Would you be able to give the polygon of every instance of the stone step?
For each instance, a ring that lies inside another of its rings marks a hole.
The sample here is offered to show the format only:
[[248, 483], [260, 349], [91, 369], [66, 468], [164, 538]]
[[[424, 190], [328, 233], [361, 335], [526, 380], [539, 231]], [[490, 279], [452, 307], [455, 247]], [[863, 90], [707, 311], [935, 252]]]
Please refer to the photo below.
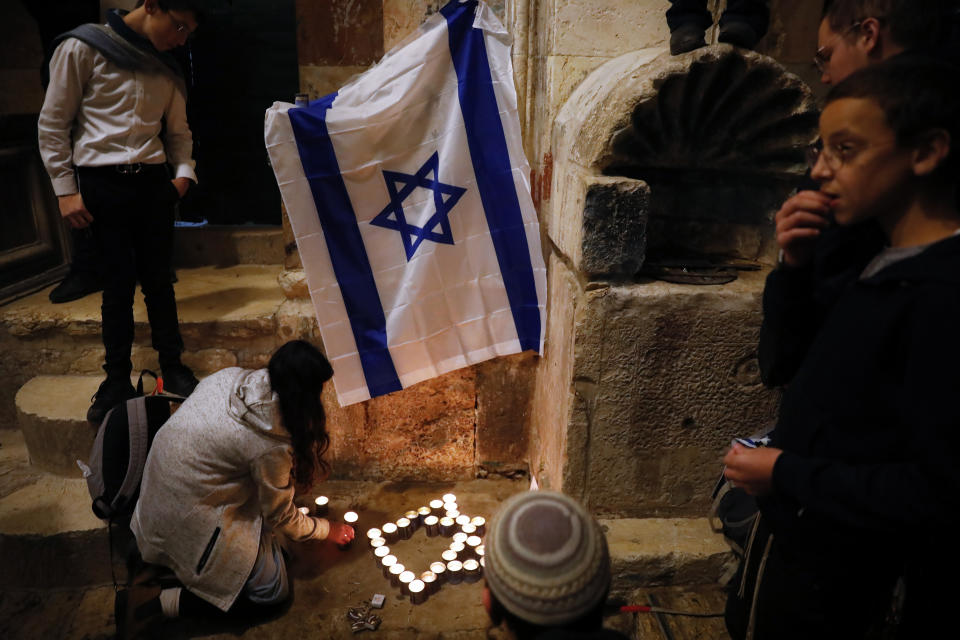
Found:
[[177, 227], [175, 231], [173, 264], [178, 268], [212, 265], [225, 266], [241, 264], [281, 264], [284, 258], [283, 233], [280, 226], [257, 226], [206, 225], [201, 227]]
[[24, 436], [18, 430], [0, 430], [0, 567], [0, 588], [47, 588], [58, 585], [65, 588], [109, 583], [111, 579], [107, 528], [104, 522], [95, 517], [90, 507], [91, 501], [85, 480], [59, 477], [39, 471], [29, 463]]
[[[81, 473], [76, 460], [87, 461], [96, 435], [96, 428], [86, 421], [86, 413], [91, 403], [91, 398], [98, 388], [103, 376], [36, 376], [21, 387], [15, 398], [17, 425], [23, 437], [31, 464], [39, 469], [61, 477], [79, 478]], [[145, 377], [144, 384], [146, 394], [154, 390], [153, 378]], [[138, 380], [134, 377], [130, 381], [135, 385]]]
[[[278, 284], [281, 265], [236, 265], [223, 268], [209, 266], [178, 270], [179, 281], [175, 286], [182, 333], [185, 345], [184, 362], [200, 374], [235, 365], [254, 368], [263, 366], [279, 342], [312, 332], [315, 322], [309, 300], [287, 300]], [[15, 392], [30, 378], [39, 375], [100, 375], [103, 355], [100, 318], [101, 295], [94, 294], [73, 302], [53, 306], [47, 298], [47, 289], [0, 307], [0, 351], [5, 355], [0, 361], [0, 428], [13, 427]], [[156, 354], [151, 347], [149, 327], [142, 296], [138, 293], [134, 308], [136, 337], [133, 352], [134, 370], [157, 367]]]

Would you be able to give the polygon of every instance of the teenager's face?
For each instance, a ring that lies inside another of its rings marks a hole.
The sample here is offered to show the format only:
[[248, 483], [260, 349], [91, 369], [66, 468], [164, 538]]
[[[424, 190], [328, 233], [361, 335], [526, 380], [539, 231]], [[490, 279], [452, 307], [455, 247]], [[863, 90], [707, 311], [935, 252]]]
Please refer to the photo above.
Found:
[[818, 57], [822, 62], [822, 68], [821, 81], [827, 85], [837, 84], [859, 69], [865, 68], [869, 63], [869, 58], [867, 52], [864, 48], [856, 26], [852, 25], [845, 30], [838, 32], [832, 29], [828, 20], [824, 19], [820, 24], [818, 35]]
[[820, 133], [824, 148], [810, 175], [821, 183], [821, 191], [831, 197], [831, 206], [836, 222], [841, 225], [848, 225], [874, 218], [881, 220], [901, 210], [906, 198], [908, 182], [913, 178], [912, 150], [899, 147], [896, 142], [895, 133], [888, 124], [884, 112], [874, 101], [862, 98], [844, 98], [828, 104], [820, 117]]
[[144, 26], [145, 35], [158, 50], [165, 51], [184, 45], [197, 26], [196, 17], [192, 11], [184, 10], [163, 10], [156, 3], [147, 1], [144, 5], [148, 17]]

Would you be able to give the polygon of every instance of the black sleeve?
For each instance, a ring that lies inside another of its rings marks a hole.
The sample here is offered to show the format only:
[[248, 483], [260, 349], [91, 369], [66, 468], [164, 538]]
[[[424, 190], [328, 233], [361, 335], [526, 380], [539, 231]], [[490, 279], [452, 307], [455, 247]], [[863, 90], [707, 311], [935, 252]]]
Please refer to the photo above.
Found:
[[960, 385], [960, 292], [941, 289], [915, 308], [903, 341], [904, 364], [901, 397], [896, 398], [897, 418], [905, 434], [905, 447], [895, 461], [855, 462], [826, 458], [810, 458], [788, 452], [781, 454], [774, 467], [773, 479], [776, 492], [794, 499], [802, 506], [851, 525], [882, 530], [900, 530], [911, 528], [951, 527], [956, 524], [960, 510], [960, 402], [956, 399]]
[[767, 278], [763, 296], [763, 319], [759, 336], [758, 356], [761, 379], [769, 387], [781, 386], [789, 382], [797, 371], [815, 334], [819, 324], [819, 315], [816, 310], [814, 291], [814, 270], [810, 267], [796, 269], [778, 266]]

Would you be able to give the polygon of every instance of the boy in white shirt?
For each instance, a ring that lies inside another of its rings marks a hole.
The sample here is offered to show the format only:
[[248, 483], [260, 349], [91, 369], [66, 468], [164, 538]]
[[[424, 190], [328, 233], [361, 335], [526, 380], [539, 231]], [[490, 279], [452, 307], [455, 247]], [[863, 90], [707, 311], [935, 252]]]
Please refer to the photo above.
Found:
[[40, 151], [58, 199], [61, 214], [75, 229], [90, 226], [104, 264], [105, 278], [102, 311], [106, 379], [100, 386], [86, 419], [97, 425], [111, 407], [135, 395], [130, 380], [132, 365], [130, 357], [134, 334], [133, 297], [138, 279], [145, 297], [153, 344], [158, 353], [166, 390], [189, 396], [198, 381], [180, 359], [183, 347], [170, 271], [172, 249], [174, 206], [196, 179], [192, 154], [192, 135], [186, 119], [184, 82], [175, 60], [166, 52], [185, 43], [197, 27], [200, 14], [194, 0], [142, 0], [130, 13], [110, 12], [107, 25], [86, 24], [62, 36], [50, 62], [50, 82], [38, 123]]

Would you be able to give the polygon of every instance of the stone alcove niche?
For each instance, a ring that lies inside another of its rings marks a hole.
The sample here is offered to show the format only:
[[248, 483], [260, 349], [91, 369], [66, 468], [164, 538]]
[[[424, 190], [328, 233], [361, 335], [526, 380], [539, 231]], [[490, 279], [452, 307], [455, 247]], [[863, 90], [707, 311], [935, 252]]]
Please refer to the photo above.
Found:
[[[674, 58], [661, 49], [636, 51], [607, 62], [589, 75], [564, 104], [553, 127], [554, 177], [549, 205], [540, 213], [550, 241], [547, 349], [538, 373], [533, 412], [537, 445], [532, 468], [545, 484], [581, 498], [597, 512], [622, 517], [703, 515], [719, 468], [719, 455], [732, 437], [756, 430], [774, 418], [778, 396], [760, 385], [755, 358], [763, 280], [776, 255], [771, 217], [805, 172], [804, 150], [816, 137], [816, 105], [808, 88], [769, 57], [719, 44]], [[668, 269], [687, 274], [704, 271], [711, 286], [690, 286], [683, 277], [665, 282], [644, 277]], [[709, 279], [720, 268], [732, 268], [740, 277]]]

